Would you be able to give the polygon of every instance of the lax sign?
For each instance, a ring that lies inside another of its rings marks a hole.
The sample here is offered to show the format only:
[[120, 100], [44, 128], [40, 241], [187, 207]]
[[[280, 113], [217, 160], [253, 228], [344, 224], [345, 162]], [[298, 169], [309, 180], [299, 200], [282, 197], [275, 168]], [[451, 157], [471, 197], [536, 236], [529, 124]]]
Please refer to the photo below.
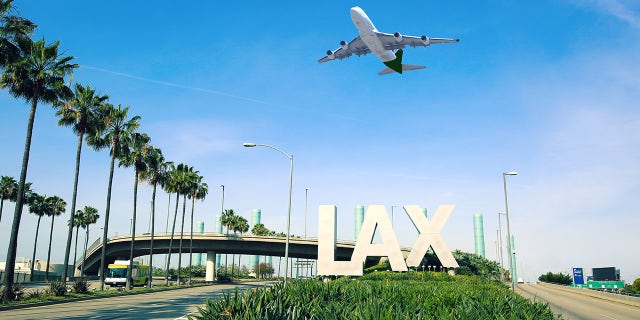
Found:
[[[347, 275], [358, 276], [363, 274], [363, 265], [367, 257], [388, 257], [391, 267], [393, 271], [408, 271], [407, 267], [418, 267], [430, 246], [443, 266], [449, 268], [455, 268], [459, 266], [441, 236], [440, 232], [453, 210], [454, 205], [440, 205], [432, 220], [428, 220], [418, 205], [407, 205], [403, 207], [419, 233], [418, 237], [410, 253], [405, 261], [388, 215], [384, 205], [371, 205], [367, 209], [363, 223], [350, 261], [335, 261], [336, 237], [336, 222], [337, 210], [335, 205], [321, 205], [319, 209], [318, 256], [318, 275]], [[372, 243], [377, 228], [380, 233], [383, 242], [379, 244]]]

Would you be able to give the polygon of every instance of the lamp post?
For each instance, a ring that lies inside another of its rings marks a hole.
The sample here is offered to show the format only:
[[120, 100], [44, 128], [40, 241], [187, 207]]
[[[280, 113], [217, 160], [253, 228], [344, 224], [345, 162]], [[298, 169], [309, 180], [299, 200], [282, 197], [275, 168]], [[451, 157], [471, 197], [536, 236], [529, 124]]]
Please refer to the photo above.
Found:
[[305, 188], [305, 220], [304, 235], [305, 239], [307, 236], [307, 220], [308, 196], [308, 188]]
[[[504, 213], [500, 212], [498, 212], [499, 228], [498, 233], [499, 231], [498, 239], [499, 253], [500, 263], [500, 267], [504, 269], [503, 262], [503, 250], [502, 252], [503, 244], [502, 240], [501, 221], [501, 215], [504, 215]], [[502, 279], [502, 274], [500, 278]]]
[[[221, 225], [222, 224], [222, 217], [224, 214], [224, 201], [225, 191], [225, 187], [224, 185], [220, 185], [222, 191], [221, 210], [220, 221], [217, 222]], [[227, 275], [228, 269], [228, 254], [225, 254], [225, 276]], [[215, 273], [219, 273], [219, 269], [218, 271], [217, 269]], [[222, 226], [220, 228], [220, 230], [222, 230]], [[215, 270], [215, 265], [214, 268]]]
[[243, 145], [245, 147], [253, 147], [260, 146], [270, 148], [279, 152], [285, 156], [290, 160], [290, 172], [288, 210], [287, 225], [287, 229], [285, 249], [285, 266], [284, 285], [286, 288], [288, 276], [289, 252], [290, 232], [291, 206], [292, 190], [293, 166], [293, 154], [289, 154], [282, 150], [276, 147], [270, 145], [245, 142]]
[[395, 205], [392, 205], [391, 208], [391, 212], [392, 218], [391, 216], [392, 220], [391, 218], [392, 222], [391, 220], [392, 224], [392, 228], [393, 227], [394, 213], [394, 211]]
[[511, 243], [510, 221], [509, 218], [508, 202], [507, 191], [506, 176], [514, 176], [518, 174], [518, 173], [514, 171], [508, 172], [503, 172], [503, 180], [505, 199], [505, 214], [507, 222], [507, 247], [509, 255], [508, 257], [509, 261], [509, 267], [511, 282], [511, 286], [513, 292], [515, 289], [515, 278], [513, 272], [513, 255]]

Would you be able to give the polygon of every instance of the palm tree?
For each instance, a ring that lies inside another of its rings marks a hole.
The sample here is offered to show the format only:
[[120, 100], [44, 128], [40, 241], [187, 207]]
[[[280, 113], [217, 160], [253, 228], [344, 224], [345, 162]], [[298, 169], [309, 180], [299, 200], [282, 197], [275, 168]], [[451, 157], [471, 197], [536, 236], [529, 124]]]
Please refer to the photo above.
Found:
[[[140, 173], [140, 177], [153, 186], [152, 199], [151, 222], [151, 234], [149, 258], [149, 274], [148, 278], [152, 279], [154, 239], [155, 229], [155, 202], [157, 185], [160, 184], [162, 186], [166, 177], [169, 166], [169, 162], [166, 162], [164, 157], [160, 149], [152, 147], [150, 147], [145, 158], [146, 169]], [[149, 281], [148, 286], [150, 289], [151, 285], [151, 281]]]
[[[178, 266], [178, 271], [181, 269], [181, 263], [183, 243], [184, 224], [184, 220], [186, 212], [186, 198], [193, 188], [193, 186], [196, 182], [198, 175], [197, 176], [198, 171], [194, 171], [192, 167], [183, 164], [179, 164], [176, 169], [177, 173], [177, 176], [179, 180], [180, 192], [183, 196], [183, 202], [182, 217], [180, 239], [179, 245]], [[178, 286], [181, 282], [180, 276], [180, 272], [178, 272]]]
[[[6, 265], [13, 266], [15, 262], [18, 236], [24, 201], [24, 187], [26, 180], [31, 142], [36, 110], [39, 102], [52, 103], [71, 92], [65, 85], [64, 77], [71, 74], [78, 65], [70, 63], [73, 57], [58, 55], [59, 41], [47, 46], [44, 39], [35, 42], [25, 37], [17, 37], [16, 43], [21, 55], [12, 63], [6, 66], [0, 80], [0, 88], [7, 88], [10, 94], [17, 98], [22, 98], [31, 103], [20, 176], [19, 178], [15, 209], [7, 254]], [[14, 268], [6, 268], [4, 275], [4, 286], [10, 289], [13, 285]], [[13, 299], [12, 294], [5, 296], [5, 300]]]
[[189, 283], [191, 283], [192, 258], [193, 238], [193, 221], [195, 201], [196, 199], [200, 200], [204, 200], [208, 192], [208, 185], [202, 181], [203, 176], [198, 176], [196, 180], [197, 180], [193, 187], [190, 197], [192, 199], [191, 222], [189, 254]]
[[168, 285], [169, 277], [168, 279], [170, 262], [172, 252], [172, 248], [175, 231], [175, 226], [176, 222], [179, 199], [180, 193], [180, 183], [178, 177], [177, 169], [172, 163], [167, 174], [167, 178], [165, 182], [165, 191], [170, 194], [176, 192], [176, 200], [174, 216], [171, 232], [171, 234], [167, 259], [165, 273], [165, 285]]
[[[89, 223], [90, 225], [90, 219], [94, 219], [94, 216], [98, 216], [97, 215], [98, 210], [96, 208], [89, 206], [85, 206], [83, 210], [78, 210], [74, 216], [74, 225], [76, 229], [74, 257], [73, 260], [74, 268], [77, 261], [77, 252], [78, 234], [79, 228], [88, 228]], [[91, 222], [91, 223], [95, 223], [95, 221]], [[82, 272], [81, 275], [82, 277]]]
[[[73, 95], [63, 100], [56, 102], [55, 106], [58, 108], [56, 114], [59, 118], [58, 126], [70, 126], [75, 134], [78, 135], [76, 158], [76, 162], [71, 209], [72, 213], [76, 212], [76, 205], [78, 181], [82, 146], [85, 134], [90, 135], [95, 135], [104, 125], [104, 120], [101, 116], [100, 110], [102, 106], [108, 99], [107, 95], [96, 94], [96, 91], [88, 85], [84, 86], [76, 83]], [[69, 222], [69, 227], [63, 265], [68, 265], [72, 235], [75, 223], [74, 219], [75, 215], [71, 215]], [[65, 267], [62, 272], [62, 281], [66, 284], [67, 270]], [[76, 252], [77, 250], [77, 238], [78, 228], [76, 228]]]
[[97, 209], [87, 206], [84, 211], [85, 216], [83, 220], [83, 224], [81, 227], [86, 229], [85, 243], [83, 257], [81, 272], [81, 276], [84, 276], [85, 263], [86, 257], [86, 252], [88, 243], [89, 235], [89, 226], [96, 223], [99, 218], [99, 215]]
[[[237, 221], [235, 226], [234, 227], [234, 233], [238, 230], [241, 234], [241, 235], [249, 230], [249, 225], [247, 219], [241, 216], [237, 216]], [[241, 269], [241, 260], [242, 254], [239, 254], [239, 265], [238, 267], [240, 271]]]
[[47, 211], [47, 215], [52, 217], [49, 243], [45, 275], [45, 279], [48, 283], [49, 279], [49, 269], [50, 263], [51, 249], [53, 230], [55, 217], [60, 215], [65, 212], [66, 208], [66, 202], [61, 198], [57, 196], [53, 196], [46, 199]]
[[[220, 222], [222, 226], [226, 227], [226, 234], [227, 238], [228, 238], [230, 227], [231, 227], [233, 222], [233, 218], [235, 215], [233, 209], [226, 209], [221, 216]], [[225, 257], [225, 273], [227, 273], [228, 269], [228, 254], [226, 254]]]
[[17, 192], [17, 183], [13, 177], [5, 176], [0, 177], [0, 222], [1, 220], [4, 200], [15, 201], [16, 196]]
[[146, 171], [146, 162], [144, 161], [148, 150], [151, 146], [149, 145], [150, 139], [147, 134], [137, 132], [132, 134], [130, 141], [129, 148], [120, 157], [119, 162], [119, 166], [124, 166], [126, 167], [133, 166], [135, 171], [134, 182], [134, 188], [132, 224], [131, 239], [129, 259], [129, 264], [127, 270], [126, 288], [130, 290], [132, 286], [131, 280], [132, 276], [133, 255], [135, 243], [135, 233], [137, 213], [137, 195], [138, 183], [141, 172]]
[[29, 206], [29, 211], [34, 214], [38, 215], [38, 218], [35, 236], [33, 252], [30, 269], [30, 281], [33, 281], [34, 268], [35, 262], [37, 243], [38, 238], [39, 228], [42, 216], [43, 216], [47, 213], [47, 209], [46, 196], [42, 196], [34, 193], [31, 198], [31, 203]]
[[16, 44], [16, 38], [29, 36], [34, 30], [36, 26], [33, 22], [20, 16], [10, 15], [13, 0], [2, 0], [0, 3], [0, 68], [3, 68], [12, 63], [20, 57], [20, 50]]
[[73, 214], [72, 213], [72, 217], [73, 221], [68, 222], [69, 225], [73, 224], [76, 230], [75, 241], [74, 258], [73, 260], [74, 270], [72, 277], [75, 273], [75, 264], [77, 255], [78, 235], [79, 229], [84, 223], [84, 214], [82, 210], [79, 210]]
[[128, 117], [129, 107], [122, 108], [121, 104], [116, 107], [106, 103], [102, 108], [102, 112], [105, 120], [105, 128], [92, 136], [88, 136], [87, 141], [95, 150], [99, 150], [103, 148], [110, 147], [111, 160], [107, 194], [107, 201], [105, 213], [105, 218], [102, 241], [102, 248], [100, 269], [100, 290], [104, 290], [104, 277], [108, 228], [111, 198], [111, 193], [115, 160], [116, 158], [124, 153], [123, 149], [128, 148], [128, 143], [132, 134], [139, 126], [139, 116]]

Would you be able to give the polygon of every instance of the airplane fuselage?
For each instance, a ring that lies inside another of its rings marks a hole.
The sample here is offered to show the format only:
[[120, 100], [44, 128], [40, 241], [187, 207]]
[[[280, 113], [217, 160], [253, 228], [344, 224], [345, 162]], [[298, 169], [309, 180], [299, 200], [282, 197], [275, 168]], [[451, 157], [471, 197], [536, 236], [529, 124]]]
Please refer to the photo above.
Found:
[[387, 62], [396, 59], [396, 56], [393, 51], [385, 49], [382, 43], [375, 33], [378, 31], [370, 19], [362, 9], [358, 7], [352, 7], [350, 13], [354, 24], [359, 31], [360, 39], [366, 44], [373, 54], [374, 54], [383, 62]]

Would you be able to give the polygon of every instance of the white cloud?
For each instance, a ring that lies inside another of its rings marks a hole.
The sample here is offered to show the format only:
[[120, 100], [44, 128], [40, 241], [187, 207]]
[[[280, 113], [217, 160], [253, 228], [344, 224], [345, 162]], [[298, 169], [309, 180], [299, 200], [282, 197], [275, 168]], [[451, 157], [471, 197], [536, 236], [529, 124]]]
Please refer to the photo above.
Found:
[[640, 6], [637, 1], [623, 0], [576, 0], [577, 3], [584, 6], [593, 7], [597, 10], [604, 12], [628, 23], [635, 28], [640, 29], [640, 13], [637, 11], [633, 11], [640, 8]]

